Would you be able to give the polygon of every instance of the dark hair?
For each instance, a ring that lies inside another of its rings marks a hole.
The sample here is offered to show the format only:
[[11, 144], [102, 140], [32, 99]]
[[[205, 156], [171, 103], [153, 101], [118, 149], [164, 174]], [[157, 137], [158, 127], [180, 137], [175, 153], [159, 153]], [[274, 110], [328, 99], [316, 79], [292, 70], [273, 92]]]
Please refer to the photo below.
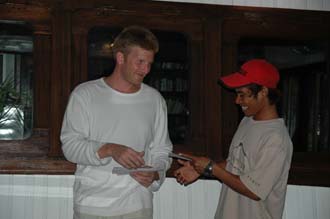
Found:
[[[279, 101], [281, 96], [281, 92], [278, 89], [274, 88], [268, 88], [268, 96], [269, 102], [271, 105], [275, 104]], [[246, 87], [251, 90], [252, 95], [255, 97], [256, 97], [258, 93], [262, 90], [263, 86], [256, 84], [255, 85], [254, 83], [247, 86]]]
[[159, 49], [159, 44], [157, 39], [155, 35], [149, 30], [143, 27], [137, 26], [129, 26], [121, 31], [117, 37], [116, 37], [112, 46], [112, 51], [115, 58], [115, 56], [117, 52], [121, 52], [125, 55], [126, 55], [131, 51], [129, 51], [132, 46], [138, 46], [144, 49], [152, 51], [155, 53], [157, 53]]

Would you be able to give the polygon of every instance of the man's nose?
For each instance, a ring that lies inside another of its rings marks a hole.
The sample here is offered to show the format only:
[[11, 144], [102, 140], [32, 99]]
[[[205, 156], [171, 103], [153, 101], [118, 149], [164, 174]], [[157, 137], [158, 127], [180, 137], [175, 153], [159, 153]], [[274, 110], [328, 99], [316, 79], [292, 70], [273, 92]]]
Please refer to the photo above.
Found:
[[242, 103], [241, 102], [241, 98], [237, 95], [235, 99], [235, 103], [238, 104]]

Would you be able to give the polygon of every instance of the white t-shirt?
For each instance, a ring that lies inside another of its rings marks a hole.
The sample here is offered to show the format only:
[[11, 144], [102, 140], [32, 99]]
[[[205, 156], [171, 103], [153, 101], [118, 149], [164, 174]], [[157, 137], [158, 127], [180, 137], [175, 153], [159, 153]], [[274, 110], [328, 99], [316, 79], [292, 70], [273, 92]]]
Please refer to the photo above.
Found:
[[[65, 157], [70, 161], [77, 164], [76, 176], [74, 186], [74, 207], [76, 211], [93, 215], [108, 216], [120, 215], [144, 209], [152, 208], [152, 191], [158, 190], [165, 177], [165, 172], [170, 166], [171, 161], [168, 157], [168, 153], [172, 150], [172, 144], [168, 136], [166, 103], [159, 92], [143, 83], [141, 89], [134, 93], [121, 93], [113, 89], [102, 79], [86, 82], [80, 85], [72, 92], [66, 111], [63, 122], [61, 134], [62, 147]], [[146, 164], [164, 170], [160, 172], [160, 180], [154, 183], [148, 188], [143, 187], [129, 175], [120, 175], [112, 174], [113, 167], [122, 166], [110, 157], [102, 159], [99, 158], [96, 152], [105, 143], [115, 143], [125, 145], [137, 151], [144, 151]]]
[[286, 194], [287, 182], [291, 161], [293, 148], [292, 143], [283, 119], [276, 119], [264, 121], [256, 121], [251, 117], [244, 117], [241, 122], [233, 138], [227, 160], [226, 170], [234, 174], [239, 176], [244, 185], [262, 199], [259, 201], [255, 201], [238, 193], [223, 183], [218, 207], [215, 218], [220, 219], [278, 219], [282, 218]]

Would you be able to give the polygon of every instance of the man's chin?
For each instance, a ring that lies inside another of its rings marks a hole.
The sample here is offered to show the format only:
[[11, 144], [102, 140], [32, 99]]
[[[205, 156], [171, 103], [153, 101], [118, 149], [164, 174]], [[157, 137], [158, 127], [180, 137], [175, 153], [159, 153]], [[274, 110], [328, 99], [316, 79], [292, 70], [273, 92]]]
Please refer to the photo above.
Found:
[[137, 90], [141, 88], [141, 86], [142, 82], [140, 83], [136, 83], [132, 84], [134, 88], [138, 89]]
[[244, 115], [244, 116], [248, 117], [253, 116], [251, 114], [245, 111], [242, 111]]
[[134, 82], [134, 85], [138, 87], [140, 87], [143, 82], [143, 80], [138, 80]]

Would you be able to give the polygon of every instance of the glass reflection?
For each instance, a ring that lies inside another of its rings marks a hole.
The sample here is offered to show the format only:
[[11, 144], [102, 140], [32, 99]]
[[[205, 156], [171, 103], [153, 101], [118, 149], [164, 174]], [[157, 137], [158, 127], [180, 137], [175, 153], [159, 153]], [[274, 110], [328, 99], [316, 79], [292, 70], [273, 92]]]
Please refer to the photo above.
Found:
[[0, 93], [0, 140], [16, 140], [28, 138], [32, 134], [33, 108], [32, 76], [33, 74], [33, 59], [32, 55], [33, 51], [33, 46], [32, 31], [23, 22], [7, 21], [0, 21]]

